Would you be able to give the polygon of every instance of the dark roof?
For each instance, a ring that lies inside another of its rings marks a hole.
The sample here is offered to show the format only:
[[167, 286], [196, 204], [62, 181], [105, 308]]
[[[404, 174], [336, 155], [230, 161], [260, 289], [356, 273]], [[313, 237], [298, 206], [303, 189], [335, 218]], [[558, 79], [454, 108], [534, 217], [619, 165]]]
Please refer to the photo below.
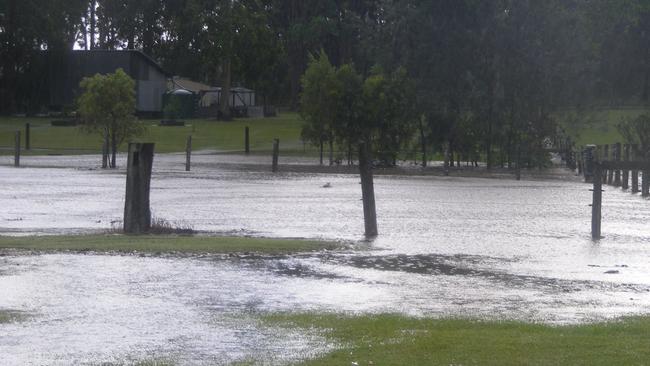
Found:
[[141, 51], [132, 49], [120, 50], [104, 50], [96, 49], [94, 50], [74, 50], [71, 52], [80, 53], [105, 53], [109, 54], [114, 53], [127, 53], [141, 58], [159, 71], [167, 77], [171, 77], [173, 75], [166, 71], [152, 58]]

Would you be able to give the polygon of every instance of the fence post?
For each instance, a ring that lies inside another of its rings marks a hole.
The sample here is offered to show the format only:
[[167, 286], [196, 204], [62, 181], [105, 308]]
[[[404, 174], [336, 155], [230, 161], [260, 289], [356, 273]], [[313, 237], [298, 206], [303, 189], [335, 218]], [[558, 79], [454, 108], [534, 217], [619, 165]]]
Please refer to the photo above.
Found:
[[[622, 189], [626, 190], [629, 189], [629, 170], [625, 169], [622, 172]], [[623, 159], [626, 163], [630, 161], [630, 145], [628, 144], [624, 144], [623, 149]]]
[[150, 186], [154, 149], [154, 143], [129, 143], [128, 153], [125, 204], [124, 217], [124, 232], [136, 234], [148, 232], [151, 226], [150, 195]]
[[249, 132], [249, 128], [247, 125], [245, 128], [245, 153], [248, 154], [250, 153], [250, 147]]
[[26, 123], [25, 126], [25, 150], [29, 150], [31, 149], [30, 134], [30, 123]]
[[[592, 212], [592, 220], [591, 225], [592, 239], [597, 240], [601, 238], [601, 217], [602, 195], [602, 180], [598, 179], [593, 179], [593, 185]], [[600, 163], [594, 163], [594, 177], [598, 177], [602, 173]]]
[[190, 171], [191, 163], [192, 142], [192, 137], [190, 134], [187, 138], [186, 145], [186, 156], [185, 171]]
[[378, 235], [376, 213], [373, 176], [372, 169], [372, 162], [370, 158], [368, 148], [365, 143], [361, 143], [359, 147], [359, 168], [361, 181], [364, 221], [365, 237], [374, 237]]
[[[638, 193], [639, 191], [639, 183], [638, 185], [639, 174], [638, 170], [632, 170], [631, 173], [631, 192], [634, 193]], [[637, 161], [637, 149], [638, 149], [637, 145], [632, 145], [631, 148], [632, 161]]]
[[19, 168], [20, 164], [21, 142], [21, 135], [20, 131], [15, 131], [15, 139], [14, 160], [14, 166]]
[[279, 139], [275, 138], [273, 143], [273, 147], [272, 164], [272, 172], [277, 172], [278, 168], [278, 164], [279, 146]]

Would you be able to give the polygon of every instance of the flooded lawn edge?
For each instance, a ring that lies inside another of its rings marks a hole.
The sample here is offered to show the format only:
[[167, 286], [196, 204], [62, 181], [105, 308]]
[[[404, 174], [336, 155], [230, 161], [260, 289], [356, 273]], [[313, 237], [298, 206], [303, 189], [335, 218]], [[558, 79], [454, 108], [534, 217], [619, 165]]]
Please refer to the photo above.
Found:
[[376, 364], [387, 365], [424, 364], [433, 365], [468, 364], [491, 365], [516, 365], [581, 364], [585, 365], [644, 364], [650, 357], [650, 350], [647, 346], [650, 341], [650, 316], [632, 317], [590, 324], [556, 326], [512, 321], [493, 321], [449, 318], [443, 319], [419, 318], [390, 314], [356, 316], [343, 314], [321, 313], [281, 313], [262, 316], [262, 321], [267, 324], [290, 329], [297, 328], [319, 331], [331, 341], [343, 346], [337, 350], [318, 358], [304, 361], [301, 365], [329, 365], [333, 364], [371, 365]]
[[15, 250], [25, 253], [34, 252], [68, 252], [81, 253], [85, 252], [112, 253], [182, 254], [219, 254], [242, 253], [277, 254], [289, 253], [312, 252], [327, 250], [336, 250], [346, 248], [346, 244], [341, 242], [315, 240], [291, 238], [274, 238], [196, 235], [134, 235], [112, 234], [91, 234], [89, 235], [70, 235], [24, 236], [20, 237], [8, 236], [0, 236], [0, 252]]

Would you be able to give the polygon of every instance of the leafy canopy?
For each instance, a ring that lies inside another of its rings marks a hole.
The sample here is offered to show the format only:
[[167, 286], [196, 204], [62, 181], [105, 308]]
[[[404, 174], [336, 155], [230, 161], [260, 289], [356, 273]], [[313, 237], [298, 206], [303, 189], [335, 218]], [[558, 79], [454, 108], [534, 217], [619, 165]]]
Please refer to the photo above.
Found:
[[78, 105], [78, 111], [82, 118], [83, 124], [82, 128], [89, 133], [98, 132], [102, 134], [108, 133], [115, 140], [118, 145], [128, 138], [141, 135], [144, 131], [144, 127], [136, 121], [134, 115], [136, 103], [135, 94], [135, 82], [120, 67], [115, 73], [103, 75], [98, 74], [83, 79], [80, 84], [83, 92], [77, 101]]

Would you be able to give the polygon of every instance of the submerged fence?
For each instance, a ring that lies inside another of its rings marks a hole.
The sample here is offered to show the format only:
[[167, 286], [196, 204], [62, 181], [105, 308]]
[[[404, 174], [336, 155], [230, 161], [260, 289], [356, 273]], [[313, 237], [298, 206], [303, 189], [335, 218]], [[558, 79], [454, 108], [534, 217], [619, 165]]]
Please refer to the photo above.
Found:
[[[604, 184], [628, 190], [634, 194], [640, 191], [642, 197], [650, 197], [650, 160], [644, 150], [635, 145], [617, 143], [609, 145], [587, 145], [582, 152], [579, 168], [583, 174], [586, 182], [593, 182], [592, 215], [592, 238], [596, 240], [601, 238], [602, 185]], [[641, 186], [639, 191], [639, 181]]]

